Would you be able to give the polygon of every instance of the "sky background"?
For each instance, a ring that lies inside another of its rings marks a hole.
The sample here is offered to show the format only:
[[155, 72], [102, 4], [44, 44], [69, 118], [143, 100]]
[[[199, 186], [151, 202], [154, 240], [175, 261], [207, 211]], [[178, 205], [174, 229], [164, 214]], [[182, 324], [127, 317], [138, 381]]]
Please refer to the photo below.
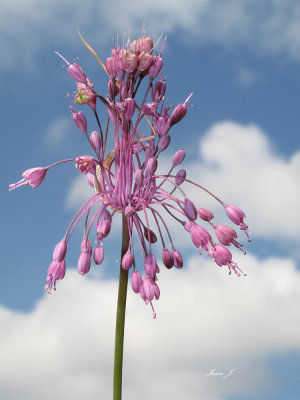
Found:
[[[51, 295], [44, 293], [45, 278], [55, 244], [61, 239], [74, 213], [91, 193], [76, 169], [70, 163], [52, 169], [41, 186], [35, 189], [27, 187], [8, 193], [8, 185], [19, 180], [23, 170], [90, 153], [88, 145], [73, 123], [66, 94], [74, 92], [75, 88], [55, 50], [81, 65], [99, 93], [106, 95], [107, 81], [105, 73], [77, 35], [77, 27], [103, 60], [110, 55], [112, 39], [127, 33], [130, 26], [132, 40], [141, 32], [144, 17], [146, 33], [158, 39], [162, 33], [167, 39], [164, 49], [164, 75], [167, 79], [166, 104], [176, 105], [193, 92], [192, 105], [182, 122], [172, 129], [170, 146], [162, 158], [160, 170], [166, 172], [176, 149], [184, 148], [187, 154], [184, 164], [189, 176], [229, 203], [236, 205], [245, 211], [253, 240], [249, 245], [242, 235], [248, 255], [233, 250], [234, 258], [248, 277], [228, 276], [226, 268], [219, 269], [206, 255], [200, 256], [186, 234], [174, 222], [171, 227], [175, 243], [184, 256], [183, 270], [162, 270], [159, 279], [161, 298], [155, 305], [157, 319], [153, 321], [151, 310], [129, 288], [126, 323], [124, 365], [124, 399], [151, 398], [205, 400], [300, 400], [300, 218], [299, 207], [300, 185], [300, 3], [296, 0], [198, 0], [108, 1], [0, 0], [0, 60], [2, 153], [1, 162], [1, 215], [0, 348], [0, 400], [105, 399], [111, 398], [115, 317], [121, 221], [114, 221], [112, 232], [105, 242], [105, 260], [101, 266], [92, 266], [89, 275], [81, 277], [76, 270], [82, 231], [81, 227], [73, 234], [67, 254], [67, 274]], [[197, 206], [211, 208], [222, 223], [223, 213], [212, 200], [201, 192], [187, 189]], [[84, 105], [91, 132], [96, 126]], [[229, 376], [207, 376], [212, 369]]]

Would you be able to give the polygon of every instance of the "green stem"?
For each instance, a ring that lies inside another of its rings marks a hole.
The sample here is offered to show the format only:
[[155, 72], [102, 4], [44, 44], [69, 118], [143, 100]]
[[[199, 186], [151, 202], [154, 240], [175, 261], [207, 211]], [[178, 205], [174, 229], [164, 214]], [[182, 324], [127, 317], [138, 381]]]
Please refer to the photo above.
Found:
[[[113, 400], [121, 400], [122, 396], [122, 374], [123, 354], [124, 332], [125, 318], [126, 302], [127, 290], [128, 276], [128, 272], [123, 269], [121, 265], [120, 266], [119, 286], [118, 295], [117, 312], [116, 321], [115, 344], [114, 369], [113, 396]], [[127, 222], [126, 217], [123, 213], [122, 218], [122, 239], [121, 262], [124, 255], [127, 252], [129, 244], [129, 235]]]

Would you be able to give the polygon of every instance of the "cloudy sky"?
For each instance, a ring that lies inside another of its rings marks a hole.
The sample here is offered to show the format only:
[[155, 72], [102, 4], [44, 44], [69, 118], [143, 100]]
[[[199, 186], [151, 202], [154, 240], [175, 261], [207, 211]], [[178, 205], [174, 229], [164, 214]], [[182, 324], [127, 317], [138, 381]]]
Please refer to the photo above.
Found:
[[[130, 30], [132, 38], [141, 31], [144, 17], [146, 32], [158, 39], [162, 33], [167, 39], [164, 51], [164, 75], [167, 79], [167, 103], [176, 105], [193, 92], [192, 103], [184, 120], [172, 130], [171, 144], [162, 159], [161, 170], [165, 172], [175, 151], [183, 147], [187, 154], [184, 164], [189, 176], [218, 195], [227, 203], [235, 204], [245, 211], [253, 240], [250, 244], [245, 241], [247, 255], [233, 251], [234, 258], [246, 273], [246, 277], [229, 276], [225, 268], [219, 268], [204, 255], [200, 256], [177, 224], [171, 224], [174, 240], [184, 256], [184, 269], [162, 270], [159, 279], [161, 298], [155, 305], [158, 319], [153, 320], [149, 308], [129, 289], [125, 339], [124, 380], [124, 400], [142, 398], [229, 400], [300, 400], [300, 214], [299, 210], [300, 182], [300, 5], [297, 0], [191, 0], [111, 1], [31, 0], [1, 0], [0, 27], [1, 120], [3, 151], [1, 161], [2, 236], [1, 240], [2, 270], [0, 284], [0, 400], [111, 399], [113, 346], [120, 239], [120, 222], [116, 220], [111, 235], [105, 243], [105, 261], [101, 267], [92, 266], [89, 276], [78, 276], [76, 266], [82, 232], [80, 227], [71, 240], [67, 257], [68, 271], [54, 294], [44, 293], [46, 272], [55, 244], [61, 239], [70, 220], [90, 191], [74, 167], [67, 165], [49, 171], [46, 181], [35, 190], [27, 187], [7, 193], [8, 184], [19, 180], [22, 170], [89, 153], [88, 145], [71, 120], [66, 94], [76, 90], [55, 50], [80, 64], [94, 83], [98, 92], [106, 94], [106, 75], [78, 37], [77, 27], [104, 60], [109, 54], [113, 38]], [[222, 212], [212, 200], [200, 191], [186, 189], [198, 206], [209, 207], [222, 221]]]

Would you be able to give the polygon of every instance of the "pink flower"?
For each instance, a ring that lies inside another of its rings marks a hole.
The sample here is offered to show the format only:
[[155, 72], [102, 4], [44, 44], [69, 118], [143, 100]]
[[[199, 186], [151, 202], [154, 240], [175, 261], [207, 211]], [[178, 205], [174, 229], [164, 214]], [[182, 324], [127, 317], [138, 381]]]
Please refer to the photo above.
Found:
[[211, 250], [211, 254], [213, 257], [217, 265], [220, 266], [227, 265], [229, 269], [229, 273], [230, 275], [232, 270], [233, 270], [237, 276], [244, 275], [245, 275], [241, 269], [237, 266], [237, 264], [232, 261], [232, 256], [229, 250], [224, 247], [224, 246], [216, 244]]
[[13, 184], [9, 184], [9, 190], [12, 190], [19, 187], [23, 185], [29, 185], [33, 188], [34, 188], [40, 185], [44, 179], [46, 175], [48, 168], [42, 167], [35, 167], [37, 168], [32, 168], [27, 170], [22, 173], [23, 179]]
[[230, 220], [233, 222], [237, 225], [240, 225], [240, 229], [245, 231], [246, 236], [247, 234], [248, 240], [249, 241], [251, 241], [249, 234], [248, 227], [244, 222], [245, 214], [242, 210], [235, 206], [229, 205], [225, 206], [226, 215], [230, 218]]
[[227, 226], [222, 225], [213, 226], [215, 227], [215, 232], [217, 237], [220, 242], [221, 243], [229, 247], [231, 243], [238, 248], [243, 251], [244, 251], [241, 247], [241, 246], [235, 239], [237, 236], [236, 232], [231, 228]]
[[86, 174], [90, 172], [93, 173], [95, 173], [95, 161], [93, 157], [85, 155], [86, 156], [81, 156], [76, 158], [76, 162], [75, 166], [84, 174]]

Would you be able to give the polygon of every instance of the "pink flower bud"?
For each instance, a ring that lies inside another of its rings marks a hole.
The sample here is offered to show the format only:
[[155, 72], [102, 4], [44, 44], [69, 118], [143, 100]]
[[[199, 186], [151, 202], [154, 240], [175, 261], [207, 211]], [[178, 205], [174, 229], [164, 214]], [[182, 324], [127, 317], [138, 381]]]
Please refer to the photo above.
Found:
[[207, 246], [209, 242], [213, 242], [211, 236], [205, 229], [200, 226], [193, 223], [190, 230], [191, 238], [194, 245], [198, 248], [200, 247], [200, 246], [206, 250], [208, 249]]
[[143, 150], [144, 148], [143, 144], [141, 143], [143, 142], [136, 142], [138, 143], [134, 143], [133, 148], [133, 153], [136, 154]]
[[163, 151], [169, 146], [171, 138], [170, 137], [168, 134], [164, 134], [166, 135], [163, 135], [159, 138], [157, 146], [158, 151], [161, 152]]
[[182, 257], [179, 251], [175, 250], [173, 250], [172, 253], [174, 261], [174, 266], [179, 269], [181, 269], [183, 265], [183, 262]]
[[102, 211], [101, 216], [104, 221], [106, 219], [111, 221], [111, 215], [109, 211], [108, 212], [107, 208], [106, 208]]
[[65, 257], [67, 249], [67, 244], [65, 240], [61, 240], [63, 241], [58, 242], [53, 252], [53, 260], [59, 262], [63, 261]]
[[97, 245], [94, 250], [94, 260], [97, 265], [99, 265], [103, 262], [104, 256], [104, 251], [102, 246], [98, 245]]
[[96, 152], [100, 152], [99, 151], [101, 147], [101, 139], [99, 133], [97, 131], [93, 131], [90, 136], [90, 139], [94, 149], [95, 149]]
[[137, 55], [131, 52], [130, 52], [127, 51], [122, 54], [121, 59], [122, 65], [125, 71], [128, 72], [132, 72], [137, 68], [137, 64], [138, 58], [137, 60]]
[[87, 123], [86, 119], [84, 115], [81, 111], [76, 112], [73, 108], [72, 110], [72, 118], [75, 124], [80, 131], [84, 133], [87, 133]]
[[157, 163], [158, 165], [157, 159], [154, 157], [150, 157], [152, 158], [149, 158], [147, 165], [147, 172], [151, 177], [154, 174], [157, 168]]
[[134, 99], [130, 98], [126, 98], [124, 102], [125, 108], [124, 113], [127, 120], [129, 120], [133, 117], [135, 109], [135, 103]]
[[178, 171], [176, 175], [175, 182], [177, 186], [181, 185], [184, 181], [186, 177], [186, 170], [182, 169]]
[[227, 226], [222, 225], [219, 225], [215, 226], [215, 232], [217, 237], [220, 242], [221, 243], [229, 247], [231, 243], [236, 247], [238, 248], [246, 254], [242, 248], [242, 244], [241, 246], [235, 239], [237, 236], [236, 232], [231, 228]]
[[83, 70], [78, 64], [75, 63], [71, 63], [73, 64], [70, 64], [67, 70], [67, 71], [71, 78], [77, 81], [78, 82], [86, 84], [86, 79], [87, 79], [85, 74]]
[[47, 274], [47, 283], [44, 289], [47, 290], [49, 289], [49, 293], [53, 287], [55, 291], [56, 289], [56, 281], [64, 278], [66, 270], [66, 265], [64, 260], [60, 262], [54, 261], [52, 261], [48, 269]]
[[153, 98], [154, 102], [160, 102], [164, 95], [166, 90], [166, 83], [161, 78], [160, 80], [156, 82], [154, 89], [154, 93]]
[[157, 56], [153, 56], [152, 59], [152, 64], [150, 68], [149, 69], [149, 75], [150, 79], [154, 79], [159, 73], [163, 65], [163, 60], [161, 57]]
[[105, 64], [107, 72], [109, 76], [115, 78], [117, 74], [116, 63], [116, 58], [114, 57], [110, 57], [106, 59]]
[[156, 273], [157, 266], [156, 265], [156, 261], [155, 257], [151, 254], [150, 254], [146, 256], [144, 260], [144, 267], [146, 275], [150, 277], [154, 277]]
[[160, 136], [166, 134], [169, 130], [171, 125], [170, 118], [167, 114], [164, 116], [154, 116], [153, 119], [153, 126], [155, 130], [156, 133]]
[[177, 105], [173, 111], [171, 115], [171, 124], [173, 125], [181, 121], [187, 112], [187, 109], [184, 104], [180, 103], [182, 104]]
[[85, 252], [84, 252], [82, 253], [81, 253], [79, 258], [78, 261], [78, 272], [82, 275], [83, 275], [89, 272], [91, 262], [89, 253]]
[[142, 169], [137, 169], [135, 172], [134, 177], [135, 183], [139, 186], [141, 186], [144, 178]]
[[128, 250], [124, 256], [123, 256], [121, 265], [124, 270], [129, 270], [131, 267], [133, 263], [134, 259], [133, 255], [132, 255]]
[[213, 219], [214, 217], [213, 213], [209, 210], [204, 208], [199, 208], [197, 211], [200, 218], [205, 221], [209, 221]]
[[145, 114], [149, 116], [153, 116], [155, 113], [157, 109], [158, 104], [156, 102], [152, 102], [150, 103], [146, 103], [143, 107], [143, 109], [142, 109]]
[[151, 243], [155, 243], [157, 242], [157, 238], [155, 233], [150, 229], [148, 231], [148, 229], [146, 226], [144, 229], [144, 236], [147, 241]]
[[167, 249], [163, 249], [162, 256], [163, 262], [165, 266], [169, 269], [173, 267], [174, 263], [174, 259], [172, 253], [172, 252]]
[[153, 48], [153, 42], [151, 38], [152, 37], [143, 37], [138, 40], [138, 48], [140, 52], [151, 53]]
[[33, 188], [34, 188], [40, 185], [44, 179], [46, 175], [48, 168], [44, 167], [37, 167], [26, 170], [22, 173], [23, 179], [13, 184], [9, 184], [9, 191], [10, 191], [23, 185], [29, 185]]
[[109, 235], [111, 228], [111, 221], [108, 219], [104, 219], [98, 224], [97, 229], [97, 234], [103, 237], [107, 237]]
[[138, 68], [140, 71], [144, 71], [148, 69], [152, 64], [152, 56], [148, 53], [143, 52], [139, 54], [138, 59]]
[[230, 219], [233, 222], [237, 225], [240, 225], [240, 229], [245, 231], [246, 236], [247, 235], [249, 243], [251, 240], [249, 234], [248, 227], [244, 222], [245, 215], [244, 212], [237, 207], [230, 205], [224, 207], [227, 215]]
[[139, 293], [142, 283], [142, 279], [141, 274], [137, 271], [133, 271], [131, 277], [131, 284], [132, 288], [135, 293]]
[[93, 157], [89, 156], [85, 155], [87, 156], [80, 156], [75, 159], [76, 163], [75, 164], [76, 168], [78, 168], [83, 174], [87, 174], [88, 172], [95, 173], [95, 161]]
[[110, 99], [111, 99], [115, 98], [118, 94], [120, 90], [120, 84], [119, 79], [110, 79], [109, 84], [108, 82], [108, 87], [109, 95]]
[[159, 288], [155, 282], [152, 278], [147, 278], [143, 280], [141, 289], [143, 289], [145, 299], [144, 300], [152, 301], [154, 297], [158, 300], [160, 296], [160, 292]]
[[173, 164], [178, 165], [182, 163], [185, 157], [185, 151], [183, 149], [179, 149], [181, 150], [178, 150], [175, 154], [173, 158]]
[[232, 261], [232, 255], [230, 251], [223, 246], [218, 244], [217, 244], [213, 247], [212, 252], [213, 256], [217, 265], [219, 266], [226, 265]]
[[84, 238], [81, 243], [81, 252], [85, 252], [89, 254], [91, 257], [92, 253], [92, 248], [91, 244], [89, 240]]
[[197, 218], [197, 211], [195, 206], [193, 202], [190, 200], [186, 198], [184, 202], [184, 211], [187, 217], [191, 220], [196, 220]]

